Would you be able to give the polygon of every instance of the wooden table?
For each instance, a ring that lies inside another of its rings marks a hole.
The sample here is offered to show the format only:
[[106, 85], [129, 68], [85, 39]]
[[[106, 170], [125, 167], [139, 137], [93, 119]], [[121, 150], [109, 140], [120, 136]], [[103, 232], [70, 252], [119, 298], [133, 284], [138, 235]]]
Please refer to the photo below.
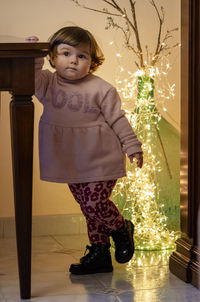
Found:
[[34, 105], [32, 101], [32, 96], [34, 93], [34, 58], [45, 56], [48, 52], [48, 43], [27, 43], [8, 37], [0, 37], [0, 91], [10, 91], [12, 96], [10, 106], [11, 139], [13, 170], [14, 193], [15, 213], [17, 247], [20, 289], [20, 294], [22, 299], [29, 299], [31, 296], [31, 236], [32, 214], [32, 182], [33, 160], [33, 136], [34, 114]]

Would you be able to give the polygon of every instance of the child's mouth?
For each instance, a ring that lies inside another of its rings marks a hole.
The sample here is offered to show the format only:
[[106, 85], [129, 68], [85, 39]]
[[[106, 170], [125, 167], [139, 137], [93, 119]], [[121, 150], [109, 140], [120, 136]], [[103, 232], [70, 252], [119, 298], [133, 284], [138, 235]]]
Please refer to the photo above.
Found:
[[70, 70], [77, 71], [77, 69], [72, 67], [68, 67], [67, 70]]

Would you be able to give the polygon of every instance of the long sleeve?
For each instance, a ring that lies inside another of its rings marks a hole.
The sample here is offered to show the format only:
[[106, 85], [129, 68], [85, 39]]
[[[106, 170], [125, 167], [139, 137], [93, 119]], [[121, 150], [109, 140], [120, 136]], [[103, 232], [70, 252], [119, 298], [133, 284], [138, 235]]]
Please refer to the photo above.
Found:
[[119, 96], [115, 88], [111, 88], [107, 93], [102, 102], [101, 107], [102, 112], [106, 121], [117, 135], [123, 147], [123, 151], [127, 153], [128, 157], [130, 155], [138, 152], [142, 152], [141, 143], [142, 142], [138, 141], [137, 137], [132, 128], [125, 115], [125, 113], [121, 108], [121, 101]]
[[42, 68], [44, 64], [44, 58], [36, 58], [35, 61], [35, 95], [38, 99], [40, 101], [43, 103], [43, 99], [45, 96], [47, 88], [49, 84], [49, 81], [51, 72], [48, 70], [42, 70]]

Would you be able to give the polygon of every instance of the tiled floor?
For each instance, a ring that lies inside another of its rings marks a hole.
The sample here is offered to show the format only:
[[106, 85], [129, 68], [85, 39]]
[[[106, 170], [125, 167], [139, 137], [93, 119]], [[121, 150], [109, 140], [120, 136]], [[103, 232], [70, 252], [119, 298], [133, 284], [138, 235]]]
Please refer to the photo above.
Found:
[[[169, 272], [168, 265], [168, 261], [171, 251], [157, 252], [136, 252], [132, 260], [127, 264], [117, 264], [113, 259], [114, 269], [113, 273], [89, 275], [85, 276], [75, 276], [69, 274], [68, 268], [71, 263], [77, 262], [84, 251], [87, 240], [86, 236], [59, 236], [33, 237], [32, 268], [32, 299], [25, 301], [42, 302], [132, 302], [155, 302], [159, 301], [170, 302], [180, 301], [181, 302], [195, 302], [200, 301], [200, 290], [198, 290], [191, 285], [183, 282]], [[17, 267], [16, 246], [14, 237], [13, 238], [0, 239], [0, 302], [12, 302], [21, 301], [19, 298], [19, 285]]]

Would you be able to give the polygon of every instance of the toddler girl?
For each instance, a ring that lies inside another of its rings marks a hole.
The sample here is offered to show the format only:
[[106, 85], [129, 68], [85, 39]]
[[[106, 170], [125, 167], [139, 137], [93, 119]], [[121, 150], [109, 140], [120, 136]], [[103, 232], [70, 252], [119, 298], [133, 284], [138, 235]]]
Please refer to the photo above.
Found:
[[[136, 157], [138, 167], [142, 167], [143, 159], [141, 145], [132, 129], [121, 108], [120, 98], [115, 88], [110, 84], [92, 73], [105, 61], [103, 55], [96, 41], [91, 33], [79, 27], [71, 26], [62, 28], [55, 33], [50, 39], [50, 65], [55, 68], [55, 72], [42, 69], [44, 62], [43, 58], [36, 59], [35, 68], [35, 95], [42, 104], [44, 108], [39, 125], [39, 141], [40, 175], [42, 180], [60, 183], [67, 183], [75, 199], [79, 204], [86, 219], [89, 240], [91, 245], [87, 246], [88, 254], [82, 257], [79, 264], [71, 264], [69, 271], [73, 274], [87, 274], [103, 272], [111, 272], [113, 269], [110, 251], [110, 235], [115, 243], [115, 258], [120, 263], [128, 262], [132, 258], [134, 251], [134, 244], [133, 237], [134, 227], [131, 221], [124, 219], [114, 204], [109, 198], [116, 183], [117, 179], [126, 175], [125, 164], [125, 152], [132, 163]], [[29, 37], [29, 41], [37, 41], [37, 37]]]

